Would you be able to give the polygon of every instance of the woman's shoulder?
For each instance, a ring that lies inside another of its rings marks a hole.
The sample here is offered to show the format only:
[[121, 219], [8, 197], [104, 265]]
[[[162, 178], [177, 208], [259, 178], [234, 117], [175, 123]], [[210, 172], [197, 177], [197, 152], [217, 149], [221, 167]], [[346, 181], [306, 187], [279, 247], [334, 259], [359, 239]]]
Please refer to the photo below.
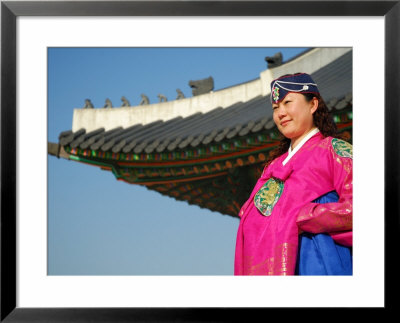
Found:
[[275, 158], [271, 161], [269, 162], [265, 165], [264, 166], [261, 176], [261, 178], [264, 178], [269, 172], [271, 170], [277, 167], [281, 167], [282, 163], [282, 162], [287, 155], [287, 152]]
[[329, 149], [331, 151], [336, 155], [340, 157], [351, 158], [352, 158], [353, 154], [353, 151], [352, 144], [342, 139], [334, 137], [328, 136], [323, 139], [324, 143]]

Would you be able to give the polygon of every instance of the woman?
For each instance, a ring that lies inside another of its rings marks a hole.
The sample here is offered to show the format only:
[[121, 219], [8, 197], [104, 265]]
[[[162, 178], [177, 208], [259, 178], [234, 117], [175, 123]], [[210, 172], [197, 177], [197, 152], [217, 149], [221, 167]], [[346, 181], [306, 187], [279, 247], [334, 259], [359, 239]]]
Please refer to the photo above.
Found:
[[[352, 146], [346, 142], [337, 138], [335, 125], [320, 94], [317, 86], [310, 76], [304, 72], [280, 77], [271, 83], [271, 97], [273, 112], [273, 120], [284, 137], [279, 147], [271, 154], [272, 158], [266, 165], [249, 198], [238, 213], [241, 218], [237, 237], [235, 259], [235, 275], [297, 275], [296, 268], [308, 268], [301, 264], [302, 258], [299, 259], [299, 242], [306, 238], [327, 237], [333, 242], [330, 250], [316, 250], [329, 256], [336, 246], [352, 247]], [[341, 255], [334, 255], [340, 261]], [[315, 274], [311, 272], [303, 273], [299, 274]], [[321, 268], [326, 265], [320, 262]]]

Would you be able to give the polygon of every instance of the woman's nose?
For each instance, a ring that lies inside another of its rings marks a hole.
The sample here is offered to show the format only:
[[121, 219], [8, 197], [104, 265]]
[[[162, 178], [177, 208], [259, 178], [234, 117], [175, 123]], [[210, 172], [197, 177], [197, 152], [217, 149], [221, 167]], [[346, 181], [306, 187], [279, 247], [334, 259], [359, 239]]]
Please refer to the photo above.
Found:
[[278, 116], [280, 119], [286, 116], [286, 112], [284, 108], [283, 107], [279, 107], [278, 110]]

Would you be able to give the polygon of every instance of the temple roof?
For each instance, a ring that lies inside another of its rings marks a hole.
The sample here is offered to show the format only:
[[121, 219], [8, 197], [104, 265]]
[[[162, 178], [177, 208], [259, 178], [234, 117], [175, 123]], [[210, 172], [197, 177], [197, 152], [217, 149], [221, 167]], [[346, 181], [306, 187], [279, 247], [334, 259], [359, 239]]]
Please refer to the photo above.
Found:
[[[242, 137], [250, 132], [257, 132], [274, 128], [270, 99], [269, 96], [259, 96], [247, 102], [238, 102], [226, 108], [218, 107], [206, 113], [199, 112], [187, 117], [178, 117], [165, 121], [160, 120], [144, 125], [139, 123], [126, 128], [119, 127], [107, 131], [101, 128], [88, 132], [83, 128], [75, 132], [69, 131], [61, 133], [59, 137], [60, 145], [84, 149], [99, 150], [103, 152], [124, 153], [158, 153], [183, 149], [189, 146], [194, 147], [231, 139], [236, 136]], [[352, 53], [349, 52], [311, 75], [319, 87], [322, 96], [326, 101], [329, 108], [342, 109], [352, 102], [352, 77]]]
[[[113, 172], [117, 179], [131, 183], [144, 185], [163, 194], [225, 214], [236, 216], [241, 204], [245, 201], [261, 171], [270, 151], [279, 143], [280, 135], [272, 119], [272, 111], [269, 94], [256, 96], [245, 102], [239, 101], [226, 107], [217, 107], [206, 112], [197, 112], [185, 117], [179, 116], [166, 120], [158, 120], [145, 124], [137, 123], [124, 128], [119, 126], [108, 130], [102, 127], [88, 131], [84, 128], [74, 131], [64, 131], [59, 136], [59, 143], [53, 154], [99, 167]], [[311, 74], [334, 117], [339, 129], [351, 140], [352, 118], [352, 52], [349, 51]]]

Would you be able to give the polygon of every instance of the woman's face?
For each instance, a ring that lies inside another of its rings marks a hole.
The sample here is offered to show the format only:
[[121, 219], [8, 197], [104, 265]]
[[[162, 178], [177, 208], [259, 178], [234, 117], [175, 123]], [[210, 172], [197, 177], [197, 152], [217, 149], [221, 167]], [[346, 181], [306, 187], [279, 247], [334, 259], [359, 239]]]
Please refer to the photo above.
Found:
[[313, 118], [313, 114], [316, 110], [318, 106], [318, 99], [315, 97], [308, 103], [304, 95], [297, 93], [288, 93], [284, 99], [277, 104], [273, 103], [272, 105], [273, 111], [273, 119], [279, 130], [285, 137], [292, 140], [292, 148], [314, 127]]

